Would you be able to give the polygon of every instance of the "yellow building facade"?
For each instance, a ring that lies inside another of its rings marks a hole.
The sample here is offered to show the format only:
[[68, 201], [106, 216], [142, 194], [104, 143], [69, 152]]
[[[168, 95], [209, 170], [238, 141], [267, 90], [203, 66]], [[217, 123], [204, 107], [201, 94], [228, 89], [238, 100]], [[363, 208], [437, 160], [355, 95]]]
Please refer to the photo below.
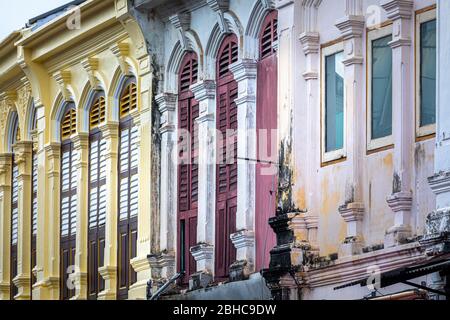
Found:
[[153, 175], [157, 174], [151, 163], [158, 152], [152, 148], [154, 137], [152, 130], [153, 71], [146, 42], [136, 22], [130, 16], [126, 0], [88, 0], [73, 8], [64, 8], [49, 19], [45, 17], [36, 18], [33, 25], [11, 34], [0, 45], [0, 300], [56, 299], [144, 299], [150, 272], [147, 256], [151, 250], [152, 228], [156, 205], [152, 201], [156, 192]]

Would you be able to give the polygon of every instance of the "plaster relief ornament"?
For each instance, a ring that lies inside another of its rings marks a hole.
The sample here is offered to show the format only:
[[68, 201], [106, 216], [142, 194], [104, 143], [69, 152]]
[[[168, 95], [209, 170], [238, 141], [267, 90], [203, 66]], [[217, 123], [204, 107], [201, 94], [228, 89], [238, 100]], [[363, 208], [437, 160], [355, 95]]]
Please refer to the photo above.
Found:
[[27, 84], [20, 89], [19, 89], [18, 93], [17, 110], [20, 121], [18, 122], [23, 123], [24, 123], [30, 100], [32, 94], [31, 92], [31, 88], [29, 84]]

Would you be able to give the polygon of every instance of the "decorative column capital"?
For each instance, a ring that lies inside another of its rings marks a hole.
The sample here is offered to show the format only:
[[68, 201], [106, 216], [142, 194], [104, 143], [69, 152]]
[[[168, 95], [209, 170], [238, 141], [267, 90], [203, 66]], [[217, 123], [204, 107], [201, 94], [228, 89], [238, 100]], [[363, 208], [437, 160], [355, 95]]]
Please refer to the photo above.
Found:
[[230, 70], [233, 74], [236, 81], [239, 82], [243, 80], [252, 79], [256, 79], [257, 73], [257, 63], [255, 60], [251, 59], [242, 59], [232, 64], [229, 68]]
[[294, 0], [276, 0], [275, 3], [275, 7], [278, 11], [279, 10], [290, 5], [294, 4]]
[[172, 93], [163, 93], [157, 96], [156, 96], [155, 100], [158, 106], [159, 110], [161, 114], [161, 118], [160, 133], [162, 134], [170, 132], [174, 132], [176, 127], [175, 122], [175, 115], [177, 99], [177, 95]]
[[51, 160], [55, 160], [55, 159], [60, 157], [61, 149], [61, 143], [55, 142], [54, 143], [50, 143], [45, 146], [44, 149], [48, 155], [48, 159]]
[[215, 99], [216, 93], [216, 86], [215, 81], [211, 80], [204, 80], [191, 85], [190, 89], [194, 95], [196, 100], [200, 102], [209, 99]]
[[206, 243], [201, 243], [189, 249], [192, 255], [197, 262], [203, 260], [212, 260], [214, 256], [214, 246], [211, 245]]
[[117, 122], [108, 122], [101, 125], [100, 125], [99, 129], [102, 133], [104, 139], [118, 138], [119, 132], [119, 123]]
[[357, 38], [361, 38], [363, 34], [365, 26], [365, 16], [360, 16], [348, 15], [338, 20], [335, 25], [340, 31], [345, 41], [346, 40]]
[[87, 150], [89, 145], [89, 134], [87, 133], [77, 133], [74, 137], [73, 135], [72, 142], [73, 140], [75, 150]]
[[318, 32], [305, 32], [300, 35], [299, 39], [303, 47], [303, 50], [305, 55], [314, 54], [318, 54], [320, 49], [320, 36]]
[[394, 212], [411, 211], [412, 207], [412, 196], [411, 192], [399, 192], [387, 197], [387, 202], [389, 206], [392, 210]]
[[255, 235], [253, 231], [249, 230], [242, 230], [235, 233], [230, 236], [231, 240], [234, 245], [236, 249], [248, 248], [249, 247], [254, 247], [255, 243]]
[[343, 218], [347, 223], [359, 221], [363, 221], [364, 211], [364, 205], [361, 203], [349, 203], [339, 207], [339, 212]]
[[413, 0], [384, 0], [381, 5], [383, 8], [387, 13], [387, 17], [392, 20], [403, 19], [411, 19], [413, 14], [413, 10], [414, 4]]
[[176, 109], [177, 98], [177, 94], [171, 93], [164, 93], [157, 95], [155, 98], [155, 100], [161, 113], [175, 111]]

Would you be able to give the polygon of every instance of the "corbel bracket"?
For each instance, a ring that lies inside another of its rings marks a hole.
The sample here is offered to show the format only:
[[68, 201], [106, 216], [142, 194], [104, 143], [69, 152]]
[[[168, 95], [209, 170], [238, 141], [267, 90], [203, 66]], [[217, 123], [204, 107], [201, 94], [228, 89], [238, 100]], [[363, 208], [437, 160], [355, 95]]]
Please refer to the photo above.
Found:
[[99, 85], [99, 83], [98, 79], [95, 75], [95, 73], [98, 69], [99, 64], [99, 60], [96, 58], [91, 57], [86, 59], [81, 62], [81, 65], [88, 75], [90, 84], [92, 88], [96, 89]]
[[207, 3], [210, 7], [216, 14], [218, 19], [218, 21], [220, 28], [223, 33], [229, 33], [229, 27], [227, 23], [224, 15], [229, 9], [229, 0], [207, 0]]
[[70, 83], [71, 85], [71, 72], [69, 71], [59, 71], [55, 73], [54, 72], [53, 77], [57, 83], [60, 89], [62, 94], [65, 101], [70, 101], [71, 99], [71, 94], [69, 88]]
[[130, 52], [129, 44], [127, 43], [117, 43], [110, 48], [112, 52], [116, 57], [118, 61], [120, 67], [123, 74], [128, 75], [130, 71], [129, 69], [130, 67], [126, 61], [126, 57], [128, 57]]
[[188, 50], [188, 40], [186, 36], [186, 32], [190, 29], [191, 19], [190, 13], [186, 12], [184, 13], [178, 13], [174, 15], [172, 15], [169, 19], [173, 26], [177, 29], [178, 35], [180, 42], [181, 45], [184, 50]]

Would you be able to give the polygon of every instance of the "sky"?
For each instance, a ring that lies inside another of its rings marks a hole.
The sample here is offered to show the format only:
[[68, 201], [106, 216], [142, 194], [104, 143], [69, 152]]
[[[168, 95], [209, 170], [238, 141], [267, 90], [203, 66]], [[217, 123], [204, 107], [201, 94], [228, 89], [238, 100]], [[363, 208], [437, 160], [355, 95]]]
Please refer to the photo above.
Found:
[[28, 20], [62, 5], [71, 1], [69, 0], [0, 0], [0, 41], [9, 35], [13, 31], [22, 28], [28, 21]]

